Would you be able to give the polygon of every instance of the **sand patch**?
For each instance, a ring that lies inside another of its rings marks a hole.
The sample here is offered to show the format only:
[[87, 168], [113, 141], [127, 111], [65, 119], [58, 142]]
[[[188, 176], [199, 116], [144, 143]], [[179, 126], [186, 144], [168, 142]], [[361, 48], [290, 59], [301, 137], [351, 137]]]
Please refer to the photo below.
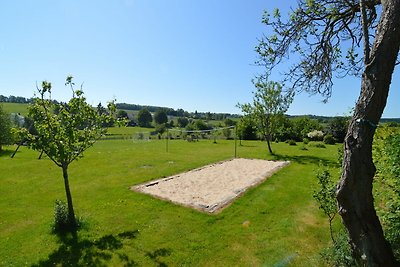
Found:
[[238, 158], [230, 160], [216, 163], [176, 175], [131, 187], [132, 190], [154, 196], [158, 198], [171, 201], [175, 203], [211, 213], [221, 210], [242, 194], [249, 188], [258, 184], [289, 163], [285, 161], [271, 161], [255, 159], [246, 159]]

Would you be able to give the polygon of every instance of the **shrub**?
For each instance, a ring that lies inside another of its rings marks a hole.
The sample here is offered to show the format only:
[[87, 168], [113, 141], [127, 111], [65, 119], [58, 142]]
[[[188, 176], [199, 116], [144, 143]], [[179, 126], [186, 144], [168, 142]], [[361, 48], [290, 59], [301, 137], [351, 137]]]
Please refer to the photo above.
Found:
[[319, 142], [311, 144], [311, 146], [319, 148], [326, 148], [325, 144], [321, 142]]
[[335, 195], [336, 185], [329, 170], [325, 167], [318, 170], [316, 175], [318, 180], [319, 188], [313, 195], [314, 199], [318, 202], [320, 208], [328, 218], [329, 221], [330, 233], [332, 241], [332, 245], [324, 250], [321, 254], [323, 259], [327, 262], [329, 266], [355, 266], [355, 262], [352, 256], [349, 240], [346, 231], [342, 229], [335, 233], [333, 226], [333, 222], [338, 213]]
[[314, 130], [314, 131], [308, 133], [307, 136], [309, 138], [312, 140], [317, 141], [321, 141], [323, 140], [323, 136], [324, 136], [323, 132], [318, 130]]
[[352, 257], [351, 248], [349, 244], [349, 239], [347, 234], [345, 230], [341, 230], [335, 237], [335, 241], [331, 246], [327, 248], [322, 251], [321, 255], [324, 261], [328, 263], [329, 266], [357, 266], [355, 261]]
[[63, 231], [67, 230], [69, 226], [68, 215], [68, 210], [67, 206], [65, 202], [61, 200], [57, 200], [55, 201], [54, 214], [54, 221], [53, 230], [56, 232]]
[[307, 144], [311, 141], [307, 138], [303, 138], [303, 143], [305, 144]]
[[291, 146], [296, 146], [296, 141], [292, 140], [287, 140], [287, 143]]
[[328, 134], [324, 136], [323, 141], [326, 144], [334, 145], [336, 143], [336, 139], [334, 138], [332, 134]]

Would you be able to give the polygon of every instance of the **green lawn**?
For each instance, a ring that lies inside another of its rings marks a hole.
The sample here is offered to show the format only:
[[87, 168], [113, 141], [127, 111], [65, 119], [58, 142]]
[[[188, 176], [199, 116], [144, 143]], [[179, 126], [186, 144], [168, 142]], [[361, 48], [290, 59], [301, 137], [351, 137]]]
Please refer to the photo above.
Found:
[[[219, 141], [215, 145], [211, 141], [189, 142], [174, 139], [169, 142], [169, 153], [165, 149], [165, 140], [138, 141], [126, 140], [105, 140], [97, 143], [87, 151], [84, 157], [70, 166], [70, 183], [76, 212], [86, 220], [84, 229], [78, 232], [78, 236], [57, 236], [51, 233], [54, 200], [65, 198], [61, 169], [46, 158], [39, 161], [37, 152], [22, 148], [13, 160], [9, 156], [14, 147], [10, 147], [0, 155], [0, 266], [206, 266], [285, 266], [288, 261], [290, 266], [320, 266], [319, 250], [329, 244], [329, 232], [327, 223], [312, 197], [316, 184], [315, 171], [321, 161], [336, 168], [337, 146], [322, 148], [307, 146], [308, 150], [301, 150], [302, 144], [291, 146], [285, 143], [272, 144], [277, 156], [268, 156], [268, 159], [292, 160], [291, 164], [274, 175], [261, 185], [248, 191], [230, 206], [217, 215], [206, 214], [128, 190], [129, 186], [150, 180], [171, 175], [218, 161], [234, 157], [234, 141]], [[238, 156], [250, 158], [265, 158], [267, 149], [265, 143], [245, 141], [238, 149]]]
[[3, 105], [5, 111], [9, 113], [19, 113], [24, 116], [28, 114], [28, 108], [29, 104], [17, 103], [9, 103], [1, 102], [0, 105]]

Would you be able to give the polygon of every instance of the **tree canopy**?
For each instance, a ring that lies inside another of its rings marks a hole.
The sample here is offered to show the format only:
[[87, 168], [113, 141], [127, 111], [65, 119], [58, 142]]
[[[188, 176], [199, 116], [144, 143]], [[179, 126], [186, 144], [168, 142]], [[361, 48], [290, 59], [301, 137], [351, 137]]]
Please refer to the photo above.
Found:
[[140, 110], [137, 117], [139, 126], [144, 127], [150, 127], [153, 120], [153, 118], [150, 112], [145, 108], [141, 110]]
[[241, 104], [238, 105], [246, 115], [251, 117], [255, 121], [259, 131], [264, 139], [267, 141], [269, 152], [272, 153], [270, 142], [277, 130], [284, 113], [286, 112], [293, 99], [293, 94], [283, 92], [282, 85], [276, 82], [268, 81], [265, 76], [261, 76], [253, 82], [256, 88], [253, 99], [253, 103]]
[[157, 124], [164, 124], [168, 122], [168, 119], [167, 114], [164, 110], [160, 109], [156, 111], [154, 115], [154, 122]]

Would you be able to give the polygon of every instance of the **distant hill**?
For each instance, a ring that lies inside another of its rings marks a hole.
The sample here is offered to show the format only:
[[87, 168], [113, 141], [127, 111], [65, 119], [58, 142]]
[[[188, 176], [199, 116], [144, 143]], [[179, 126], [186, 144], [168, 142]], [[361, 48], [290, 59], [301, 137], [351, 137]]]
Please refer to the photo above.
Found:
[[[242, 116], [238, 114], [223, 113], [201, 112], [193, 111], [195, 112], [189, 112], [182, 109], [176, 109], [165, 107], [147, 105], [143, 105], [123, 103], [116, 103], [117, 109], [136, 111], [146, 108], [153, 113], [160, 109], [165, 111], [169, 116], [182, 117], [188, 117], [197, 119], [214, 120], [223, 120], [227, 118], [239, 118]], [[28, 98], [17, 96], [7, 96], [0, 95], [0, 103], [3, 104], [5, 110], [10, 113], [18, 113], [24, 116], [26, 116], [28, 112], [27, 109], [28, 105], [33, 101], [33, 98]], [[308, 114], [306, 115], [287, 115], [289, 118], [306, 117], [317, 120], [322, 123], [325, 123], [337, 116], [321, 116]], [[383, 123], [400, 123], [400, 118], [382, 118], [380, 122]]]

